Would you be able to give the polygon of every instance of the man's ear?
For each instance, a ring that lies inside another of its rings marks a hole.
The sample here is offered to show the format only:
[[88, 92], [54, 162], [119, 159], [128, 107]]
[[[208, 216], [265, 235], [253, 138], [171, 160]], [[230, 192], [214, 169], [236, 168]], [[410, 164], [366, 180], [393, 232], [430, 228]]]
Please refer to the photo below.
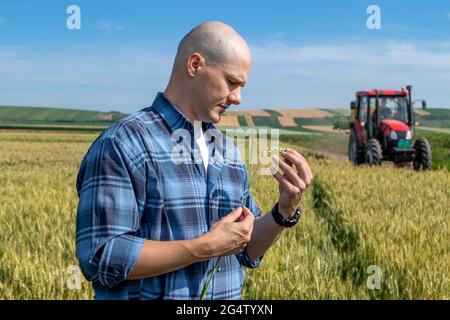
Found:
[[187, 62], [187, 69], [189, 76], [194, 77], [197, 75], [197, 74], [205, 64], [205, 60], [201, 54], [196, 52], [196, 53], [191, 54]]

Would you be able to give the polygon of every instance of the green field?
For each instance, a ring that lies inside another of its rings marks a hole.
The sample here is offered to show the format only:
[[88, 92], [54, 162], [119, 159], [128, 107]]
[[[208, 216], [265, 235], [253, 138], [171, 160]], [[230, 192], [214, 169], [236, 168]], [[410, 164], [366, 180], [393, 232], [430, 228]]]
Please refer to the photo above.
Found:
[[430, 115], [422, 116], [416, 114], [415, 116], [415, 120], [420, 122], [421, 126], [441, 128], [450, 128], [450, 109], [442, 109], [436, 108], [434, 109], [430, 109], [426, 111], [430, 113]]
[[433, 161], [432, 168], [435, 169], [442, 168], [446, 168], [450, 173], [450, 134], [425, 132], [420, 134], [420, 136], [428, 139], [432, 148], [432, 153]]
[[[101, 112], [84, 110], [49, 108], [0, 106], [0, 128], [15, 128], [32, 129], [36, 126], [45, 127], [50, 129], [55, 128], [64, 129], [76, 126], [99, 126], [104, 128], [127, 115], [116, 111], [106, 112]], [[278, 118], [282, 115], [277, 110], [263, 109], [271, 116], [258, 116], [252, 115], [252, 110], [243, 110], [238, 117], [239, 126], [250, 126], [245, 117], [251, 118], [256, 127], [268, 127], [303, 132], [312, 132], [312, 130], [302, 127], [305, 125], [322, 125], [333, 126], [335, 117], [345, 120], [349, 114], [349, 109], [318, 109], [330, 113], [332, 116], [320, 118], [315, 118], [311, 115], [309, 118], [295, 117], [293, 119], [297, 126], [291, 127], [283, 127]], [[416, 121], [420, 122], [420, 126], [424, 127], [423, 131], [444, 130], [450, 130], [450, 109], [426, 109], [430, 114], [425, 116], [415, 115]], [[302, 109], [303, 113], [307, 109]]]
[[344, 157], [348, 156], [347, 155], [348, 143], [349, 135], [345, 133], [322, 133], [322, 134], [299, 136], [293, 136], [281, 135], [282, 140], [288, 143], [306, 148], [319, 154], [327, 153]]
[[[302, 206], [304, 216], [296, 227], [287, 231], [279, 242], [266, 254], [260, 267], [249, 271], [242, 295], [248, 299], [450, 299], [450, 249], [448, 245], [450, 233], [449, 225], [450, 173], [445, 170], [422, 172], [389, 167], [369, 168], [364, 166], [355, 168], [345, 161], [320, 158], [304, 151], [315, 176], [315, 183], [306, 194]], [[57, 131], [0, 130], [0, 247], [0, 299], [92, 299], [92, 292], [88, 283], [83, 280], [79, 289], [70, 286], [74, 268], [77, 264], [75, 257], [75, 222], [77, 201], [75, 179], [81, 159], [98, 133]], [[272, 177], [257, 176], [252, 185], [252, 194], [265, 213], [277, 200], [277, 183]], [[368, 286], [373, 266], [381, 272], [380, 288]], [[298, 146], [302, 141], [292, 141]]]
[[[348, 143], [349, 135], [340, 133], [333, 134], [331, 133], [325, 133], [317, 135], [305, 135], [301, 136], [295, 135], [282, 135], [283, 140], [298, 146], [305, 147], [312, 151], [317, 152], [318, 154], [338, 156], [340, 158], [347, 158], [348, 150]], [[432, 156], [433, 160], [432, 165], [432, 169], [437, 170], [437, 169], [446, 168], [450, 171], [450, 134], [438, 133], [427, 131], [417, 130], [416, 133], [417, 137], [423, 137], [429, 140], [432, 150]]]
[[62, 126], [69, 125], [99, 125], [104, 126], [112, 123], [127, 115], [122, 113], [113, 111], [109, 112], [101, 112], [85, 110], [51, 108], [29, 107], [0, 106], [0, 126], [5, 126], [12, 125], [16, 126], [23, 125], [42, 125], [46, 126], [51, 125], [55, 126], [56, 125]]

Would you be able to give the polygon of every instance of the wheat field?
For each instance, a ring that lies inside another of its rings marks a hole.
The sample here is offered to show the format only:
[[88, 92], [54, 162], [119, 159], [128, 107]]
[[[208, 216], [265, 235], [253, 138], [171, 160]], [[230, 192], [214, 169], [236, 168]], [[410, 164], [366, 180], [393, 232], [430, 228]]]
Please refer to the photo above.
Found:
[[[306, 154], [315, 176], [315, 182], [305, 195], [302, 207], [304, 214], [298, 225], [287, 231], [275, 246], [266, 254], [260, 267], [248, 272], [242, 295], [246, 299], [450, 299], [449, 260], [450, 174], [446, 171], [419, 172], [389, 167], [373, 168], [361, 167], [355, 168], [343, 161], [322, 158]], [[0, 131], [0, 299], [92, 299], [93, 293], [88, 283], [82, 278], [80, 285], [72, 285], [77, 263], [75, 256], [75, 222], [77, 201], [75, 180], [79, 164], [88, 148], [98, 134], [87, 133]], [[252, 185], [252, 194], [264, 212], [268, 211], [277, 200], [277, 183], [272, 177], [257, 176]], [[381, 277], [375, 287], [370, 286], [373, 267]]]

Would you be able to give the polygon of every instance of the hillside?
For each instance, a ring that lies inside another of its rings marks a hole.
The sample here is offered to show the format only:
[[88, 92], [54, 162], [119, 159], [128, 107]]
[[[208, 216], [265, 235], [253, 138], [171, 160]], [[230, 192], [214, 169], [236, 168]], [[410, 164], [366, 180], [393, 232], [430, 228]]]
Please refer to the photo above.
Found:
[[[223, 127], [266, 127], [277, 128], [295, 132], [333, 132], [333, 126], [336, 116], [344, 120], [349, 114], [349, 109], [325, 109], [311, 108], [309, 109], [276, 109], [270, 110], [266, 109], [254, 110], [230, 111], [223, 116], [219, 125]], [[418, 128], [424, 131], [446, 133], [450, 133], [450, 109], [436, 109], [419, 110], [415, 110], [415, 119], [418, 123]]]
[[105, 124], [114, 122], [127, 115], [122, 113], [113, 111], [109, 112], [103, 112], [84, 110], [53, 108], [29, 107], [0, 106], [0, 125], [36, 124], [42, 125], [55, 124]]
[[[232, 110], [224, 114], [218, 126], [222, 128], [261, 127], [268, 127], [281, 129], [282, 134], [328, 133], [335, 132], [332, 127], [336, 116], [345, 119], [349, 114], [349, 109], [304, 108], [300, 109], [268, 109]], [[27, 107], [0, 106], [0, 127], [56, 126], [62, 128], [85, 126], [94, 126], [105, 127], [127, 115], [120, 112], [103, 112], [84, 110], [51, 108]], [[431, 132], [450, 133], [450, 109], [437, 109], [416, 110], [415, 118], [419, 124], [418, 129]]]

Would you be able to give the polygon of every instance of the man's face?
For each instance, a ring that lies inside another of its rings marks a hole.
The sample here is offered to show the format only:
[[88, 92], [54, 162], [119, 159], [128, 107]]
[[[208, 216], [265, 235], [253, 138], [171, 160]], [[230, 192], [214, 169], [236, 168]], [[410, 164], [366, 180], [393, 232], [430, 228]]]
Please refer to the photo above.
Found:
[[243, 60], [233, 65], [210, 65], [206, 64], [203, 68], [203, 72], [198, 75], [194, 91], [194, 100], [197, 117], [202, 121], [211, 123], [215, 123], [219, 122], [222, 114], [227, 110], [230, 105], [235, 104], [237, 105], [241, 103], [241, 88], [246, 84], [251, 67], [251, 62]]

